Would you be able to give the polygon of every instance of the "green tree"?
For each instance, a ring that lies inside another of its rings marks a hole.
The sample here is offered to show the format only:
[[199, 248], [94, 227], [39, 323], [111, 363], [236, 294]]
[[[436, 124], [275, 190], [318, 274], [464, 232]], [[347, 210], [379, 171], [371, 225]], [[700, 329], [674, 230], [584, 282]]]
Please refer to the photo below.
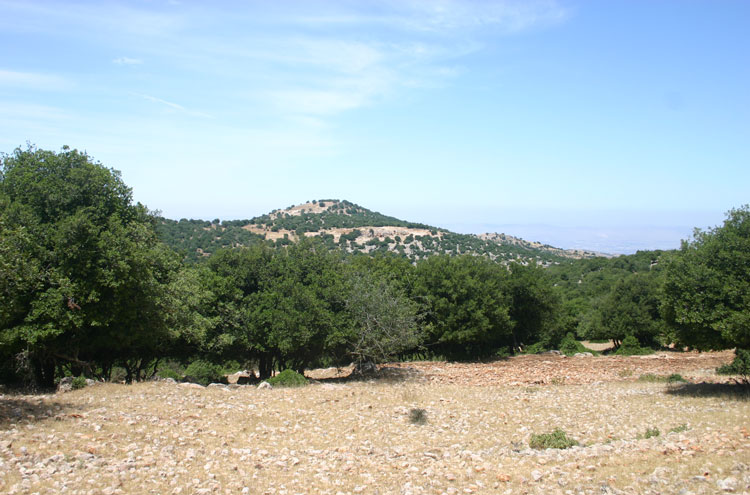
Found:
[[456, 359], [474, 359], [491, 355], [501, 348], [513, 346], [512, 335], [513, 323], [510, 316], [511, 302], [504, 285], [508, 277], [507, 269], [483, 257], [466, 255], [458, 256], [439, 255], [426, 259], [417, 265], [413, 296], [421, 305], [422, 319], [426, 336], [426, 344], [436, 352]]
[[516, 351], [522, 344], [532, 344], [540, 341], [548, 348], [556, 347], [559, 343], [563, 336], [563, 329], [560, 324], [561, 314], [561, 304], [559, 296], [554, 290], [542, 268], [533, 265], [527, 266], [515, 263], [511, 265], [510, 275], [505, 290], [509, 293], [511, 306], [510, 315], [513, 322], [513, 347]]
[[302, 373], [305, 369], [325, 355], [339, 352], [344, 347], [350, 321], [345, 312], [346, 289], [344, 284], [343, 265], [339, 256], [328, 251], [324, 244], [317, 238], [304, 238], [297, 243], [277, 252], [273, 259], [272, 276], [257, 297], [253, 314], [255, 324], [267, 332], [270, 345], [276, 355], [276, 359], [281, 369], [288, 368]]
[[660, 312], [660, 281], [654, 274], [647, 272], [627, 275], [616, 282], [607, 294], [593, 305], [595, 313], [585, 336], [591, 339], [612, 339], [618, 347], [626, 336], [631, 335], [637, 339], [641, 346], [652, 347], [658, 347], [665, 330], [665, 324]]
[[680, 250], [668, 259], [662, 309], [667, 322], [674, 330], [680, 344], [688, 345], [700, 350], [736, 348], [750, 350], [750, 207], [746, 205], [729, 211], [723, 225], [704, 231], [696, 228], [692, 240], [683, 242]]
[[207, 264], [209, 272], [201, 274], [203, 282], [210, 292], [210, 304], [204, 306], [204, 315], [211, 323], [202, 350], [207, 357], [216, 361], [231, 359], [243, 362], [254, 359], [259, 361], [262, 374], [270, 376], [274, 356], [266, 329], [259, 325], [255, 318], [257, 294], [265, 288], [273, 275], [271, 265], [275, 252], [263, 244], [257, 244], [247, 248], [241, 248], [221, 250], [210, 257]]
[[345, 303], [354, 323], [351, 335], [348, 339], [349, 352], [357, 364], [358, 370], [365, 363], [377, 363], [384, 362], [401, 352], [416, 349], [421, 340], [416, 318], [417, 306], [399, 289], [385, 278], [378, 278], [366, 272], [354, 273], [350, 280], [349, 295]]
[[70, 366], [77, 376], [81, 370], [90, 375], [95, 364], [108, 368], [115, 360], [157, 354], [171, 338], [168, 315], [169, 287], [180, 263], [155, 237], [153, 217], [143, 205], [133, 203], [130, 189], [121, 180], [119, 173], [94, 162], [85, 154], [65, 148], [59, 153], [30, 148], [3, 156], [0, 178], [0, 271], [0, 291], [9, 303], [0, 313], [0, 347], [7, 356], [22, 352], [27, 355], [38, 385], [52, 387], [57, 366]]

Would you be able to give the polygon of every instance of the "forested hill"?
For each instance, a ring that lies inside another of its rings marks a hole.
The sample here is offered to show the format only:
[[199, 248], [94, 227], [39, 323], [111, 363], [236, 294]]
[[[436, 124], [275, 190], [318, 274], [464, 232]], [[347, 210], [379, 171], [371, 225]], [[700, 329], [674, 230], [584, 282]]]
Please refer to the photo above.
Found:
[[574, 250], [565, 250], [527, 241], [503, 234], [484, 234], [480, 236], [454, 233], [444, 229], [418, 223], [409, 222], [375, 212], [345, 200], [315, 200], [275, 211], [248, 220], [212, 221], [182, 219], [178, 221], [161, 218], [158, 227], [158, 232], [162, 240], [175, 249], [184, 253], [188, 260], [196, 260], [209, 255], [222, 248], [246, 245], [261, 241], [276, 245], [290, 244], [303, 236], [318, 236], [332, 249], [344, 249], [349, 252], [373, 253], [390, 251], [399, 253], [413, 262], [437, 254], [473, 254], [484, 255], [501, 262], [520, 261], [525, 263], [548, 264], [566, 259], [594, 258], [598, 253]]

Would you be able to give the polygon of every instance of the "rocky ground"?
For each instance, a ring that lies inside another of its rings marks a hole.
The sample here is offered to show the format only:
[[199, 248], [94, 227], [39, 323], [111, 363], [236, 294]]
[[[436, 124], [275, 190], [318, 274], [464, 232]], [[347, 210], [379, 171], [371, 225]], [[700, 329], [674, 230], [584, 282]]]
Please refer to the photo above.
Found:
[[[0, 493], [122, 494], [127, 493], [187, 494], [424, 493], [636, 494], [645, 493], [750, 493], [750, 392], [721, 382], [711, 370], [732, 358], [730, 353], [668, 353], [646, 358], [527, 356], [487, 364], [417, 363], [387, 366], [379, 379], [355, 381], [343, 378], [344, 370], [318, 370], [309, 374], [319, 381], [299, 389], [266, 389], [153, 382], [133, 385], [102, 384], [66, 393], [30, 396], [0, 395]], [[531, 434], [549, 432], [559, 427], [581, 444], [568, 449], [534, 450], [528, 447]], [[678, 385], [638, 380], [644, 374], [664, 376], [678, 372], [693, 383]], [[424, 409], [425, 424], [412, 423], [413, 409]]]

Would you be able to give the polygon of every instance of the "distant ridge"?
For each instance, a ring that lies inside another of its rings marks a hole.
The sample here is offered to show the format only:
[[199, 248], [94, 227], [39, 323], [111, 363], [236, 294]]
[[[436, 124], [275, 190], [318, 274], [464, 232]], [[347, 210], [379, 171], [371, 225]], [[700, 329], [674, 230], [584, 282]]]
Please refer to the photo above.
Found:
[[326, 199], [311, 201], [281, 209], [247, 220], [217, 221], [160, 219], [157, 229], [162, 240], [172, 247], [185, 253], [186, 259], [197, 260], [223, 248], [244, 246], [259, 242], [280, 246], [292, 243], [303, 237], [317, 236], [331, 249], [341, 249], [351, 253], [373, 254], [383, 252], [398, 253], [414, 262], [436, 254], [469, 254], [486, 256], [501, 263], [517, 262], [528, 264], [548, 265], [567, 259], [591, 258], [604, 255], [592, 251], [566, 250], [528, 241], [504, 234], [458, 234], [442, 228], [402, 220], [375, 212], [346, 200]]

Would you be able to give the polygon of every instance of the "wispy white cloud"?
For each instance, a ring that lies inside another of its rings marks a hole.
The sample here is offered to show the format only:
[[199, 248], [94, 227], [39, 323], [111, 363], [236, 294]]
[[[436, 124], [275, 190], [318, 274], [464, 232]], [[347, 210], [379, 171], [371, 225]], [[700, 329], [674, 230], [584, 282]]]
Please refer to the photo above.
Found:
[[192, 116], [212, 119], [214, 117], [208, 114], [201, 112], [191, 110], [187, 108], [182, 105], [149, 95], [145, 94], [133, 93], [136, 96], [138, 96], [146, 100], [159, 104], [188, 115]]
[[64, 90], [71, 88], [74, 85], [72, 81], [64, 77], [58, 75], [41, 73], [12, 71], [8, 70], [0, 70], [0, 86], [12, 87], [26, 89], [32, 89], [49, 91]]
[[112, 60], [113, 63], [119, 65], [139, 65], [143, 63], [143, 60], [137, 58], [123, 57], [119, 57]]
[[[24, 2], [16, 0], [0, 0], [0, 8], [10, 15], [0, 21], [0, 28], [63, 40], [75, 47], [97, 46], [98, 52], [107, 51], [112, 65], [137, 66], [148, 62], [149, 71], [91, 74], [74, 87], [82, 94], [126, 94], [150, 102], [165, 116], [178, 121], [185, 116], [208, 119], [245, 129], [267, 126], [275, 129], [273, 137], [262, 137], [281, 146], [291, 144], [309, 150], [320, 142], [327, 153], [336, 148], [335, 117], [397, 97], [410, 90], [446, 87], [463, 74], [462, 59], [504, 36], [563, 21], [568, 13], [553, 0], [504, 0], [482, 1], [458, 0], [385, 0], [377, 2], [280, 2], [275, 4], [239, 3], [231, 6], [184, 2], [145, 2], [72, 3], [62, 10], [53, 1]], [[50, 73], [0, 71], [0, 85], [49, 90], [73, 87], [73, 82]], [[195, 109], [210, 108], [213, 116]], [[282, 135], [295, 136], [287, 142]], [[195, 122], [183, 118], [181, 124]], [[169, 95], [166, 99], [152, 95]]]
[[569, 16], [570, 12], [554, 0], [495, 0], [491, 1], [477, 0], [389, 0], [379, 4], [380, 8], [369, 12], [332, 12], [298, 16], [297, 21], [305, 24], [341, 26], [354, 25], [378, 25], [397, 30], [446, 35], [483, 28], [489, 28], [508, 34], [512, 34], [540, 26], [546, 26], [562, 22]]
[[[475, 2], [462, 0], [417, 1], [389, 0], [374, 7], [342, 8], [320, 14], [295, 16], [285, 21], [292, 26], [304, 25], [310, 28], [326, 28], [325, 33], [314, 36], [279, 39], [257, 46], [248, 56], [272, 61], [286, 66], [304, 67], [303, 76], [291, 81], [285, 80], [268, 91], [262, 91], [281, 111], [313, 115], [333, 115], [370, 105], [408, 88], [433, 88], [443, 86], [462, 72], [458, 62], [462, 57], [483, 49], [486, 35], [510, 35], [541, 26], [547, 26], [564, 21], [569, 13], [553, 0]], [[364, 27], [370, 35], [367, 39], [351, 35]]]

